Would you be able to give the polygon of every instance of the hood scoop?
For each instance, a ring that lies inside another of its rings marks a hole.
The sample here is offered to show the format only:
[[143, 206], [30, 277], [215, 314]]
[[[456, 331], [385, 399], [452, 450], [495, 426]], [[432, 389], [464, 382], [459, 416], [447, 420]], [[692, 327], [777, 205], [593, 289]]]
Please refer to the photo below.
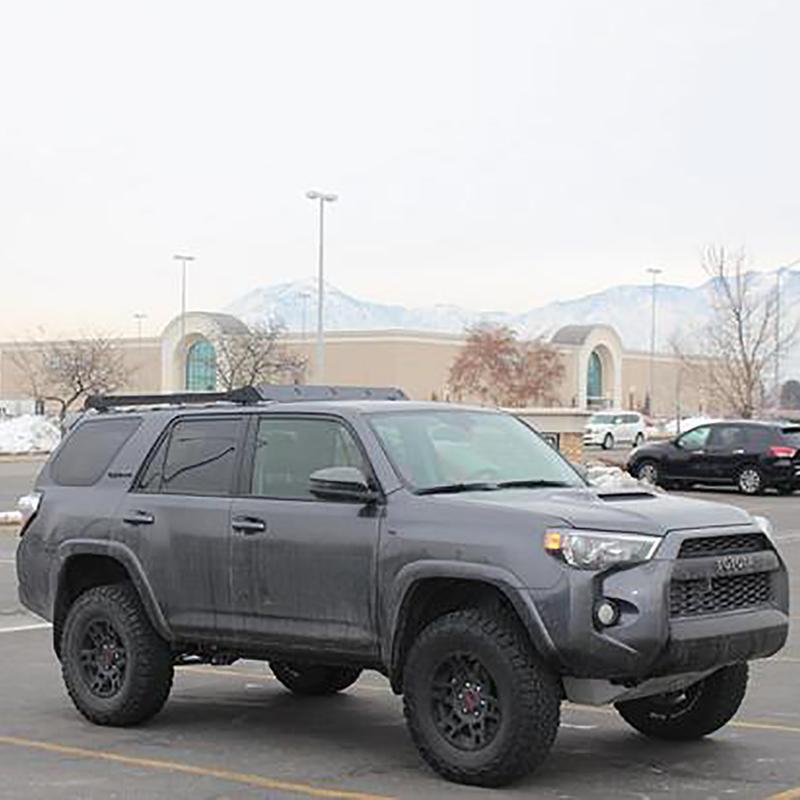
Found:
[[625, 491], [598, 492], [597, 497], [601, 500], [608, 502], [638, 501], [656, 499], [657, 496], [654, 493], [642, 490], [629, 490]]

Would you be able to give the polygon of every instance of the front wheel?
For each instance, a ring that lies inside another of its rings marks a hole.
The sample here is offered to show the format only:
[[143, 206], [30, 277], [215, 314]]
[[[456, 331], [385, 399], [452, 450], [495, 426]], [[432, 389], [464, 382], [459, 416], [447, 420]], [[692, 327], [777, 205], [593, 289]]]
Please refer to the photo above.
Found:
[[466, 609], [447, 614], [430, 623], [421, 633], [410, 650], [403, 674], [404, 712], [411, 736], [421, 756], [436, 771], [447, 779], [458, 783], [492, 787], [504, 785], [528, 773], [545, 759], [553, 744], [559, 725], [561, 690], [560, 682], [539, 662], [524, 635], [510, 619], [502, 613], [479, 609]]
[[605, 450], [611, 450], [614, 446], [614, 438], [611, 433], [607, 433], [603, 439], [602, 448]]
[[355, 682], [360, 675], [361, 670], [353, 668], [278, 661], [270, 661], [270, 667], [277, 680], [294, 694], [316, 696], [334, 694], [347, 688]]
[[658, 485], [660, 478], [660, 474], [658, 465], [655, 461], [649, 460], [644, 460], [635, 468], [635, 477], [639, 480], [652, 486]]
[[745, 695], [748, 678], [748, 667], [745, 662], [722, 668], [706, 678], [680, 691], [618, 703], [615, 707], [625, 721], [641, 733], [652, 738], [677, 741], [696, 740], [712, 733], [724, 726], [737, 712]]
[[169, 645], [153, 628], [137, 593], [130, 583], [97, 586], [80, 595], [70, 608], [65, 621], [61, 645], [62, 673], [67, 690], [77, 709], [90, 721], [98, 725], [125, 726], [138, 724], [154, 716], [162, 707], [170, 692], [173, 676], [173, 660]]
[[643, 433], [639, 432], [636, 436], [633, 443], [633, 448], [639, 448], [644, 444], [645, 438]]

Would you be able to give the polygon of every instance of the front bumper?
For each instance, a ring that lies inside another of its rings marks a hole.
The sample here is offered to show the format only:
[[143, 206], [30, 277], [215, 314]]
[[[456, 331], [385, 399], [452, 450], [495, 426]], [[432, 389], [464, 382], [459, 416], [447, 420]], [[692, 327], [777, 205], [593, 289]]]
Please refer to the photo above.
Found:
[[[563, 579], [543, 596], [536, 592], [535, 604], [552, 639], [560, 672], [565, 676], [611, 680], [629, 685], [660, 676], [709, 671], [731, 663], [771, 656], [783, 646], [788, 635], [788, 580], [785, 566], [779, 555], [770, 551], [759, 554], [748, 568], [764, 573], [769, 584], [769, 599], [737, 606], [742, 600], [726, 595], [730, 610], [686, 614], [671, 608], [671, 585], [674, 580], [710, 581], [719, 579], [717, 557], [678, 559], [678, 553], [683, 540], [742, 533], [743, 528], [714, 530], [683, 531], [669, 534], [659, 548], [658, 558], [639, 566], [608, 573], [583, 572], [565, 567]], [[604, 598], [612, 600], [621, 611], [618, 623], [610, 627], [599, 626], [593, 613], [597, 602]]]

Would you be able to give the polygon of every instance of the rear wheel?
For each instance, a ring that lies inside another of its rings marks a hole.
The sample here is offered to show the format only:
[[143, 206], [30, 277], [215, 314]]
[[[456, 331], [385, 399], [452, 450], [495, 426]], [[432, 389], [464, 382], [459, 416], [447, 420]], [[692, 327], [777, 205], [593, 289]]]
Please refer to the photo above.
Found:
[[418, 637], [410, 650], [403, 674], [404, 710], [411, 737], [424, 760], [446, 779], [460, 783], [492, 787], [504, 785], [528, 773], [546, 758], [553, 744], [559, 725], [561, 690], [560, 682], [537, 659], [526, 638], [510, 618], [501, 613], [478, 609], [467, 609], [447, 614], [429, 624]]
[[759, 469], [754, 466], [745, 466], [739, 472], [737, 478], [737, 486], [740, 492], [747, 495], [755, 495], [761, 493], [764, 487], [763, 477]]
[[170, 692], [173, 676], [173, 660], [169, 645], [153, 628], [136, 591], [130, 584], [116, 584], [96, 587], [79, 596], [67, 613], [61, 642], [62, 674], [68, 692], [77, 709], [89, 720], [99, 725], [126, 726], [138, 724], [154, 716], [163, 706]]
[[644, 442], [644, 434], [640, 432], [636, 436], [633, 444], [634, 448], [640, 447]]
[[737, 712], [745, 695], [748, 677], [748, 668], [746, 662], [725, 667], [702, 680], [680, 691], [616, 704], [616, 708], [625, 721], [637, 730], [649, 737], [668, 740], [692, 740], [701, 738], [723, 727]]
[[334, 694], [347, 688], [355, 682], [360, 675], [361, 670], [353, 668], [309, 664], [297, 662], [271, 661], [270, 667], [277, 680], [294, 694], [318, 696]]

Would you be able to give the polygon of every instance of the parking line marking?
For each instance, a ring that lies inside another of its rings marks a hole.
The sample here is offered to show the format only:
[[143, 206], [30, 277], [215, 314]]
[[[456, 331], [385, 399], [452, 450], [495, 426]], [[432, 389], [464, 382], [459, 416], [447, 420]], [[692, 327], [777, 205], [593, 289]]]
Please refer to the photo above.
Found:
[[33, 623], [25, 625], [9, 627], [4, 628], [0, 627], [0, 634], [21, 632], [31, 630], [43, 629], [52, 627], [52, 624], [48, 622], [43, 622], [41, 623]]
[[241, 773], [220, 769], [203, 767], [177, 762], [128, 756], [110, 751], [94, 750], [9, 736], [0, 736], [0, 744], [38, 750], [68, 756], [111, 762], [129, 766], [157, 771], [166, 771], [211, 778], [226, 782], [248, 785], [257, 788], [304, 795], [315, 798], [331, 798], [335, 800], [393, 800], [387, 796], [333, 789], [327, 789], [304, 784], [273, 779], [255, 774]]
[[[184, 672], [222, 676], [245, 678], [252, 680], [264, 680], [270, 682], [278, 682], [274, 676], [267, 673], [248, 672], [248, 671], [219, 667], [199, 665], [197, 666], [188, 665], [179, 669]], [[361, 690], [384, 693], [390, 692], [389, 686], [383, 687], [361, 684], [354, 687]]]

